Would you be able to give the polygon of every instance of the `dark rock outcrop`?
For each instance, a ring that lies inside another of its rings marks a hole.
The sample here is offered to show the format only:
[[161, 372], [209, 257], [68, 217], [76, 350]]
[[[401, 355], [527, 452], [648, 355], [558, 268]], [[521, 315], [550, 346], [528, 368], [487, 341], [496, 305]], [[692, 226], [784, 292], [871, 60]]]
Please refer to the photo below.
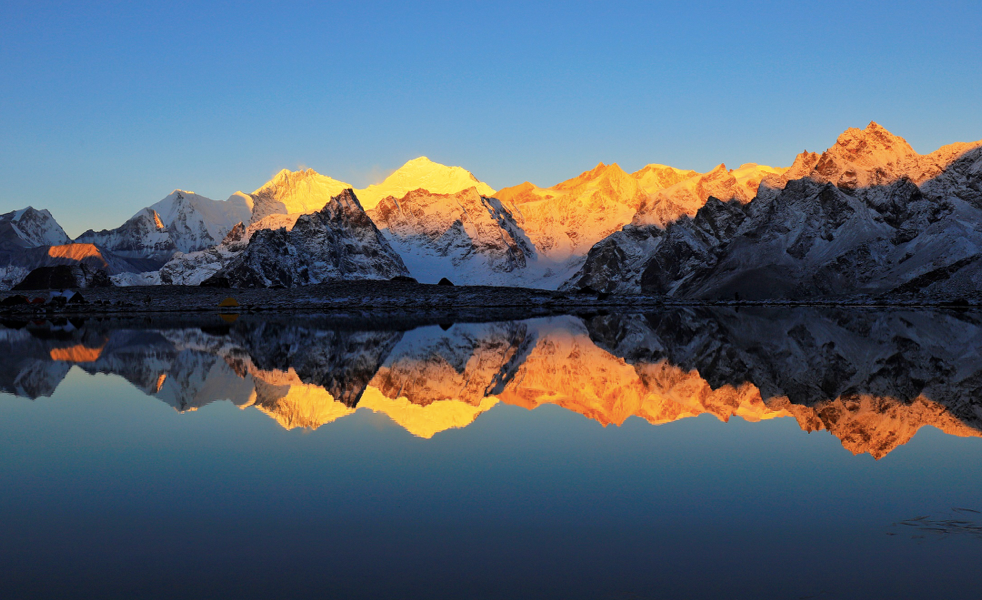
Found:
[[260, 230], [254, 233], [245, 249], [218, 272], [201, 284], [207, 286], [227, 283], [232, 287], [292, 287], [341, 280], [374, 279], [385, 280], [396, 276], [409, 274], [399, 255], [394, 251], [362, 208], [353, 191], [348, 189], [333, 198], [320, 211], [300, 216], [292, 229]]

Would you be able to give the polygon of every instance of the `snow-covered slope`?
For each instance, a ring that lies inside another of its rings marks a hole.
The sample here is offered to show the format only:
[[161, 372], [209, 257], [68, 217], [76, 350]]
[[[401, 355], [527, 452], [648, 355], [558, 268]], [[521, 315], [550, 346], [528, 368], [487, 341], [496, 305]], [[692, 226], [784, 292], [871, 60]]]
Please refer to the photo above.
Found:
[[364, 189], [356, 190], [358, 197], [366, 209], [372, 209], [385, 198], [391, 196], [400, 198], [410, 191], [421, 189], [437, 194], [453, 194], [473, 187], [482, 196], [493, 196], [495, 191], [485, 183], [478, 180], [473, 174], [459, 166], [446, 166], [432, 161], [424, 156], [409, 161], [386, 178], [382, 183], [371, 185]]
[[77, 238], [75, 242], [90, 243], [123, 257], [151, 259], [163, 264], [177, 252], [192, 252], [212, 247], [219, 243], [237, 223], [251, 220], [251, 208], [247, 199], [237, 194], [224, 201], [215, 201], [187, 191], [175, 190], [172, 194], [155, 204], [140, 211], [118, 228], [96, 232], [90, 229]]
[[484, 285], [514, 283], [517, 275], [535, 259], [535, 249], [510, 212], [499, 199], [482, 197], [474, 187], [454, 194], [435, 194], [422, 189], [409, 192], [399, 200], [391, 196], [384, 199], [368, 214], [402, 258], [412, 276], [424, 283], [436, 283], [445, 276], [458, 284]]
[[150, 208], [144, 208], [116, 229], [98, 231], [88, 230], [75, 239], [76, 243], [93, 244], [125, 257], [153, 259], [162, 263], [171, 257], [178, 249], [158, 213]]
[[650, 195], [660, 191], [699, 174], [695, 171], [678, 169], [670, 166], [659, 164], [650, 164], [631, 174], [636, 179], [637, 179], [643, 190]]
[[334, 197], [320, 211], [299, 217], [292, 230], [280, 229], [264, 229], [254, 232], [246, 247], [223, 268], [203, 283], [207, 285], [229, 285], [233, 287], [270, 287], [280, 285], [290, 287], [339, 280], [364, 279], [386, 279], [409, 274], [404, 264], [363, 209], [353, 191], [349, 189]]
[[29, 206], [23, 209], [0, 215], [0, 250], [13, 250], [25, 248], [66, 244], [71, 241], [65, 232], [52, 216], [48, 210], [37, 210]]
[[186, 253], [214, 246], [220, 242], [237, 223], [250, 221], [252, 212], [252, 205], [249, 198], [239, 194], [234, 194], [224, 201], [212, 200], [191, 192], [176, 190], [171, 195], [148, 207], [157, 213], [178, 250]]
[[114, 277], [113, 282], [119, 285], [199, 285], [219, 271], [244, 250], [255, 231], [283, 229], [290, 232], [300, 215], [271, 214], [247, 226], [240, 222], [229, 232], [220, 244], [212, 248], [185, 254], [179, 252], [157, 271], [150, 273], [133, 275], [125, 274]]

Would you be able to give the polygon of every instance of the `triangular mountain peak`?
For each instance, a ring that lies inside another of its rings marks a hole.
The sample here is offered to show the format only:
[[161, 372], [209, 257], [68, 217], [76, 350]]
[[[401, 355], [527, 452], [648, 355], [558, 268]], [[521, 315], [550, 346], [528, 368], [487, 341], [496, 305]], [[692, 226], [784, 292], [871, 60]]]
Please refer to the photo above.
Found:
[[891, 163], [918, 156], [912, 147], [901, 137], [894, 135], [876, 122], [872, 122], [863, 130], [849, 128], [839, 136], [834, 146], [827, 151], [843, 159], [869, 164], [880, 164]]

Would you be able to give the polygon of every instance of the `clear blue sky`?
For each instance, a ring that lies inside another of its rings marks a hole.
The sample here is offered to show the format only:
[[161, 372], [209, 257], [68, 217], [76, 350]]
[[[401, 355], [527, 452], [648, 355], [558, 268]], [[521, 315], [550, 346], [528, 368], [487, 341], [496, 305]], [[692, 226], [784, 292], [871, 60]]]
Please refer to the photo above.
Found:
[[510, 2], [385, 3], [133, 2], [0, 2], [0, 212], [29, 205], [49, 208], [72, 236], [89, 227], [112, 227], [178, 187], [220, 199], [239, 189], [251, 192], [279, 169], [306, 166], [358, 186], [369, 184], [417, 155], [465, 167], [496, 188], [526, 181], [549, 186], [602, 162], [617, 162], [628, 171], [653, 162], [700, 170], [751, 162], [786, 166], [801, 149], [824, 150], [843, 129], [876, 120], [924, 153], [948, 142], [982, 139], [982, 2], [973, 1], [645, 2], [552, 3]]

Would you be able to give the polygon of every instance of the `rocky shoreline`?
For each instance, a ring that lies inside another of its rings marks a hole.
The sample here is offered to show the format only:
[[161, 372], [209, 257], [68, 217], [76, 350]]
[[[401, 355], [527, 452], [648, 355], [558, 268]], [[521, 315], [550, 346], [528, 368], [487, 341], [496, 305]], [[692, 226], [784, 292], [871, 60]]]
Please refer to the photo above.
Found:
[[38, 304], [0, 305], [0, 317], [26, 318], [56, 316], [168, 315], [176, 318], [193, 314], [315, 314], [339, 314], [373, 319], [405, 317], [477, 321], [536, 317], [563, 314], [587, 314], [599, 311], [635, 312], [665, 306], [845, 306], [868, 307], [885, 306], [968, 307], [982, 305], [977, 297], [951, 302], [858, 297], [850, 300], [815, 300], [799, 302], [785, 300], [696, 302], [676, 301], [649, 295], [611, 295], [570, 291], [555, 291], [525, 288], [484, 286], [446, 286], [397, 281], [356, 281], [331, 283], [283, 289], [252, 288], [230, 289], [189, 286], [157, 286], [93, 288], [78, 290], [83, 301], [67, 303], [51, 301], [52, 290], [0, 292], [0, 304], [19, 294]]

